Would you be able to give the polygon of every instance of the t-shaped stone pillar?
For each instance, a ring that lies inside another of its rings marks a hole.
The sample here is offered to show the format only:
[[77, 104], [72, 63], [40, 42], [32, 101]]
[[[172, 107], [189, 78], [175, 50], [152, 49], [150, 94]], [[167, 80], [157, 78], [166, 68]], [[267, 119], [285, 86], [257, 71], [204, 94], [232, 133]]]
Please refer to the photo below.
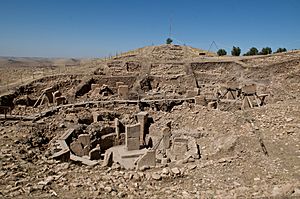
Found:
[[138, 123], [139, 124], [131, 125], [126, 125], [125, 128], [125, 144], [128, 151], [135, 150], [139, 150], [140, 146], [139, 142], [140, 140], [139, 136], [140, 134], [141, 125]]
[[141, 126], [140, 135], [140, 145], [143, 146], [145, 145], [145, 139], [146, 129], [148, 117], [148, 113], [146, 112], [140, 112], [135, 116], [137, 116], [138, 124], [139, 122]]

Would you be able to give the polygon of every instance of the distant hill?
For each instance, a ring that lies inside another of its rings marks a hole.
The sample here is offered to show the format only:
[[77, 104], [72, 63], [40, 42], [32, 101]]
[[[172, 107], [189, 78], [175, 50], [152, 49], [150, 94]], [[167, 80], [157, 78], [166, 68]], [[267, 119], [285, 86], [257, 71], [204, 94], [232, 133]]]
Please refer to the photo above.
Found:
[[80, 64], [82, 60], [81, 59], [67, 58], [50, 58], [30, 57], [1, 57], [0, 55], [0, 67], [11, 66], [19, 66], [23, 67], [28, 66], [32, 67], [37, 66], [47, 66], [66, 65], [78, 65]]

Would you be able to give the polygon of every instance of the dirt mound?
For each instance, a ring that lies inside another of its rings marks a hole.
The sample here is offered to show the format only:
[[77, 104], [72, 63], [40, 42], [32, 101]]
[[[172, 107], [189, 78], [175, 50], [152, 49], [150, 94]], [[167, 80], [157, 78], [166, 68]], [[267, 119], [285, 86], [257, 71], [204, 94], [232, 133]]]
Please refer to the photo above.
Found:
[[185, 59], [189, 59], [204, 56], [216, 56], [216, 54], [215, 53], [204, 50], [199, 49], [188, 46], [184, 46], [169, 44], [164, 44], [166, 45], [154, 46], [150, 46], [141, 48], [127, 52], [117, 56], [116, 58], [119, 59], [135, 59], [144, 58], [152, 60], [161, 61], [176, 61]]

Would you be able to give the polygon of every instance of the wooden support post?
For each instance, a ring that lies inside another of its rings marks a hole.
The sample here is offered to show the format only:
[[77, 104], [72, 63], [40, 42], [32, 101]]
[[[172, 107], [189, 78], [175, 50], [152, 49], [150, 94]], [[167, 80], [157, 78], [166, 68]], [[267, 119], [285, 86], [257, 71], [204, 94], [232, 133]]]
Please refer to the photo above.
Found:
[[235, 99], [235, 96], [231, 90], [230, 89], [230, 93], [233, 99]]
[[250, 101], [249, 96], [246, 96], [248, 102], [250, 107], [253, 108], [253, 106], [251, 100]]
[[253, 96], [255, 97], [255, 101], [256, 101], [258, 107], [260, 107], [260, 103], [258, 99], [257, 95]]

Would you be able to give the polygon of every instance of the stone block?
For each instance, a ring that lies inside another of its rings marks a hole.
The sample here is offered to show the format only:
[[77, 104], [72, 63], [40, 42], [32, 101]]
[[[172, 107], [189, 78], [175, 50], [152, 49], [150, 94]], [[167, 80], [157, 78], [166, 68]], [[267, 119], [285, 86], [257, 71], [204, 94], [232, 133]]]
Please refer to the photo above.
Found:
[[133, 138], [127, 138], [126, 141], [126, 146], [128, 151], [133, 150], [138, 150], [140, 147], [139, 139]]
[[69, 161], [70, 157], [70, 150], [68, 149], [65, 149], [61, 150], [58, 152], [55, 153], [50, 157], [56, 160], [65, 161], [63, 162]]
[[82, 144], [84, 146], [90, 146], [90, 141], [91, 143], [90, 139], [90, 135], [88, 134], [80, 134], [78, 137], [78, 142]]
[[98, 122], [100, 117], [100, 114], [97, 112], [92, 112], [93, 118], [93, 122]]
[[144, 166], [149, 166], [149, 167], [153, 166], [153, 168], [156, 164], [156, 150], [147, 150], [149, 151], [145, 151], [147, 152], [139, 158], [136, 163], [137, 163], [137, 168], [139, 169]]
[[119, 88], [120, 85], [124, 85], [124, 82], [116, 82], [116, 88]]
[[73, 153], [78, 156], [83, 156], [83, 147], [81, 143], [77, 140], [75, 141], [70, 144], [70, 148]]
[[102, 166], [112, 166], [113, 162], [113, 151], [108, 150], [105, 152], [104, 159]]
[[195, 105], [197, 105], [206, 106], [207, 104], [207, 102], [205, 96], [201, 95], [197, 96], [195, 96]]
[[138, 122], [141, 124], [141, 123], [145, 124], [147, 122], [148, 116], [148, 112], [143, 111], [141, 112], [140, 112], [136, 114]]
[[56, 141], [58, 145], [59, 143], [59, 147], [61, 150], [53, 154], [51, 157], [52, 158], [56, 160], [65, 161], [69, 161], [70, 157], [70, 151], [69, 147], [66, 142], [67, 141], [59, 139], [57, 140]]
[[125, 139], [125, 143], [127, 150], [138, 150], [140, 147], [140, 132], [141, 126], [138, 122], [138, 124], [132, 125], [126, 125], [125, 128], [125, 135], [126, 135]]
[[197, 96], [199, 91], [197, 90], [187, 90], [186, 92], [186, 96], [187, 98], [191, 98]]
[[96, 88], [100, 88], [100, 85], [98, 84], [91, 84], [91, 89], [93, 92]]
[[128, 85], [119, 85], [118, 90], [118, 94], [119, 98], [124, 100], [128, 100], [129, 93], [129, 89]]
[[246, 85], [242, 87], [242, 93], [246, 94], [247, 95], [254, 95], [255, 94], [257, 89], [257, 85], [256, 84], [252, 84], [250, 85]]
[[[147, 149], [136, 150], [132, 150], [128, 151], [126, 147], [127, 146], [121, 145], [117, 146], [115, 146], [110, 148], [107, 150], [106, 151], [105, 156], [107, 156], [108, 158], [109, 153], [112, 152], [112, 162], [117, 163], [119, 163], [121, 166], [122, 167], [126, 169], [132, 169], [136, 168], [136, 162], [140, 157], [146, 153]], [[105, 157], [105, 161], [109, 159]], [[103, 147], [100, 144], [101, 148]]]
[[188, 141], [188, 152], [184, 155], [187, 157], [191, 157], [195, 159], [199, 159], [200, 157], [200, 153], [198, 145], [195, 139], [191, 139], [191, 137]]
[[185, 157], [185, 155], [188, 150], [188, 146], [187, 141], [188, 143], [187, 139], [179, 138], [175, 138], [173, 142], [172, 153], [174, 157], [175, 161], [176, 160], [184, 159]]

